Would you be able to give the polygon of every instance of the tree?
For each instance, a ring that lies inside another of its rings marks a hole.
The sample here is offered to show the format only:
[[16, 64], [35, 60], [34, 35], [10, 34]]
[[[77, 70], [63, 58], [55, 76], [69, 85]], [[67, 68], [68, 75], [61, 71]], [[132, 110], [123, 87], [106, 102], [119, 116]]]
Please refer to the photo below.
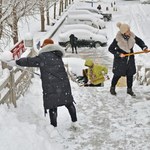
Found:
[[40, 10], [41, 24], [41, 32], [45, 32], [45, 14], [44, 16], [45, 9], [44, 11], [45, 5], [44, 7], [45, 0], [40, 0], [40, 4], [39, 2], [40, 6], [40, 8], [39, 6]]
[[8, 0], [7, 2], [5, 1], [3, 2], [2, 0], [0, 1], [2, 5], [1, 6], [2, 16], [6, 16], [2, 18], [1, 19], [2, 31], [0, 32], [4, 34], [4, 36], [7, 35], [7, 36], [12, 38], [14, 44], [18, 42], [18, 23], [19, 19], [27, 15], [30, 15], [30, 12], [32, 12], [33, 8], [36, 3], [36, 1], [32, 0], [33, 1], [23, 0]]
[[46, 7], [46, 15], [47, 21], [47, 25], [50, 25], [50, 18], [49, 11], [49, 7], [50, 3], [49, 5], [50, 2], [47, 0], [46, 4], [47, 2]]
[[[2, 0], [0, 0], [0, 19], [1, 21], [2, 19]], [[3, 27], [2, 24], [2, 22], [0, 21], [0, 39], [1, 39]]]

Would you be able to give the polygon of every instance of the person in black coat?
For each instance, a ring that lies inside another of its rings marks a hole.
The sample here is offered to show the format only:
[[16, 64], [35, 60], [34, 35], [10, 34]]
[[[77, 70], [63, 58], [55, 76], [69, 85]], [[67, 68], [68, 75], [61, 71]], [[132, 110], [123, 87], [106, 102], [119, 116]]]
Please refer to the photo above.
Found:
[[140, 48], [146, 52], [147, 52], [147, 48], [148, 48], [143, 41], [132, 32], [130, 30], [130, 26], [127, 24], [118, 22], [117, 25], [120, 31], [117, 34], [115, 38], [108, 48], [109, 52], [110, 52], [114, 55], [113, 68], [112, 70], [114, 74], [112, 80], [111, 85], [110, 92], [112, 95], [116, 95], [116, 93], [115, 88], [117, 83], [121, 76], [126, 76], [127, 78], [127, 93], [131, 95], [131, 96], [135, 96], [135, 94], [132, 90], [133, 78], [133, 76], [136, 72], [135, 62], [134, 55], [128, 56], [124, 56], [124, 54], [133, 53], [133, 48], [136, 43]]
[[76, 35], [72, 34], [68, 37], [70, 38], [70, 42], [72, 50], [72, 53], [74, 53], [74, 48], [75, 50], [77, 55], [77, 42], [78, 38], [74, 36]]
[[101, 7], [100, 3], [97, 7], [97, 8], [100, 12], [101, 9]]
[[53, 44], [53, 40], [49, 39], [45, 39], [43, 43], [42, 48], [39, 52], [39, 55], [35, 57], [20, 58], [19, 60], [16, 60], [16, 64], [20, 66], [33, 67], [38, 67], [40, 68], [42, 84], [43, 92], [43, 103], [45, 112], [46, 114], [48, 109], [49, 111], [50, 121], [52, 126], [57, 127], [57, 107], [61, 106], [65, 106], [68, 110], [72, 120], [72, 122], [77, 122], [76, 109], [73, 103], [74, 101], [72, 94], [70, 85], [68, 77], [62, 59], [63, 54], [64, 56], [64, 51], [59, 45]]

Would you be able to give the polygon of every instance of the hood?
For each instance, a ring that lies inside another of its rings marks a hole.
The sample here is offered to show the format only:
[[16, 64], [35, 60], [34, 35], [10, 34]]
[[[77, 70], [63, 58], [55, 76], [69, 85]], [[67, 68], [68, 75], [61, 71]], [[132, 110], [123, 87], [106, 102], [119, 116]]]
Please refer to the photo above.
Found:
[[49, 44], [40, 49], [39, 54], [46, 52], [56, 52], [56, 54], [58, 50], [58, 53], [61, 53], [62, 57], [66, 54], [65, 53], [64, 49], [60, 46], [56, 44], [51, 44], [53, 45]]
[[92, 60], [91, 59], [87, 59], [85, 62], [85, 66], [90, 67], [94, 64]]

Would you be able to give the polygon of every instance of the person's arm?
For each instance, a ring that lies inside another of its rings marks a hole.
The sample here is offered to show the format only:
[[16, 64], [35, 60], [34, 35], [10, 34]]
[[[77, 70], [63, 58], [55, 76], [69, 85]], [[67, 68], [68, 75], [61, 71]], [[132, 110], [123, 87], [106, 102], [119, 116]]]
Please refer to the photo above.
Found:
[[148, 49], [147, 45], [145, 45], [144, 41], [138, 37], [136, 35], [135, 37], [135, 41], [138, 46], [143, 50], [144, 50]]
[[120, 55], [121, 53], [117, 51], [117, 47], [118, 49], [117, 44], [117, 42], [115, 38], [109, 47], [108, 50], [108, 51], [112, 53], [112, 55], [113, 53], [115, 57], [120, 57]]
[[108, 68], [104, 66], [102, 66], [103, 68], [104, 74], [107, 74], [108, 72]]
[[36, 55], [36, 57], [31, 57], [21, 58], [17, 60], [16, 59], [16, 64], [20, 66], [33, 67], [40, 67], [42, 65], [41, 60], [38, 55], [37, 57]]

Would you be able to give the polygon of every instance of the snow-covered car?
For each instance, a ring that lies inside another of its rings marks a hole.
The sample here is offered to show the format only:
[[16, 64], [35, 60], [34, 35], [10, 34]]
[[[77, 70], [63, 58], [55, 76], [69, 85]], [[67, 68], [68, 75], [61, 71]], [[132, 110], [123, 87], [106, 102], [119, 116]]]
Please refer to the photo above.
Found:
[[66, 47], [69, 43], [69, 37], [72, 33], [73, 34], [78, 38], [77, 42], [77, 46], [80, 47], [100, 47], [100, 46], [102, 47], [107, 45], [107, 38], [105, 36], [92, 33], [92, 32], [82, 29], [73, 29], [75, 30], [71, 30], [67, 32], [61, 33], [60, 33], [58, 37], [58, 41], [59, 45]]
[[112, 18], [112, 14], [108, 12], [99, 11], [98, 9], [90, 7], [76, 7], [76, 10], [87, 10], [94, 14], [99, 14], [103, 16], [104, 21], [110, 21]]
[[69, 24], [87, 24], [92, 26], [96, 28], [102, 29], [106, 27], [106, 23], [102, 20], [95, 17], [91, 15], [85, 14], [81, 14], [83, 15], [68, 15], [66, 19], [66, 23]]
[[101, 30], [93, 27], [89, 25], [83, 24], [71, 24], [67, 25], [63, 25], [61, 29], [61, 33], [62, 33], [75, 29], [82, 29], [87, 30], [91, 32], [99, 35], [104, 35], [107, 39], [107, 34], [105, 29]]
[[143, 4], [150, 4], [150, 0], [141, 0], [139, 1]]
[[85, 10], [69, 10], [68, 13], [68, 15], [82, 15], [87, 14], [85, 15], [89, 14], [87, 15], [93, 15], [95, 17], [99, 19], [103, 19], [103, 15], [99, 14], [89, 12], [91, 11]]

